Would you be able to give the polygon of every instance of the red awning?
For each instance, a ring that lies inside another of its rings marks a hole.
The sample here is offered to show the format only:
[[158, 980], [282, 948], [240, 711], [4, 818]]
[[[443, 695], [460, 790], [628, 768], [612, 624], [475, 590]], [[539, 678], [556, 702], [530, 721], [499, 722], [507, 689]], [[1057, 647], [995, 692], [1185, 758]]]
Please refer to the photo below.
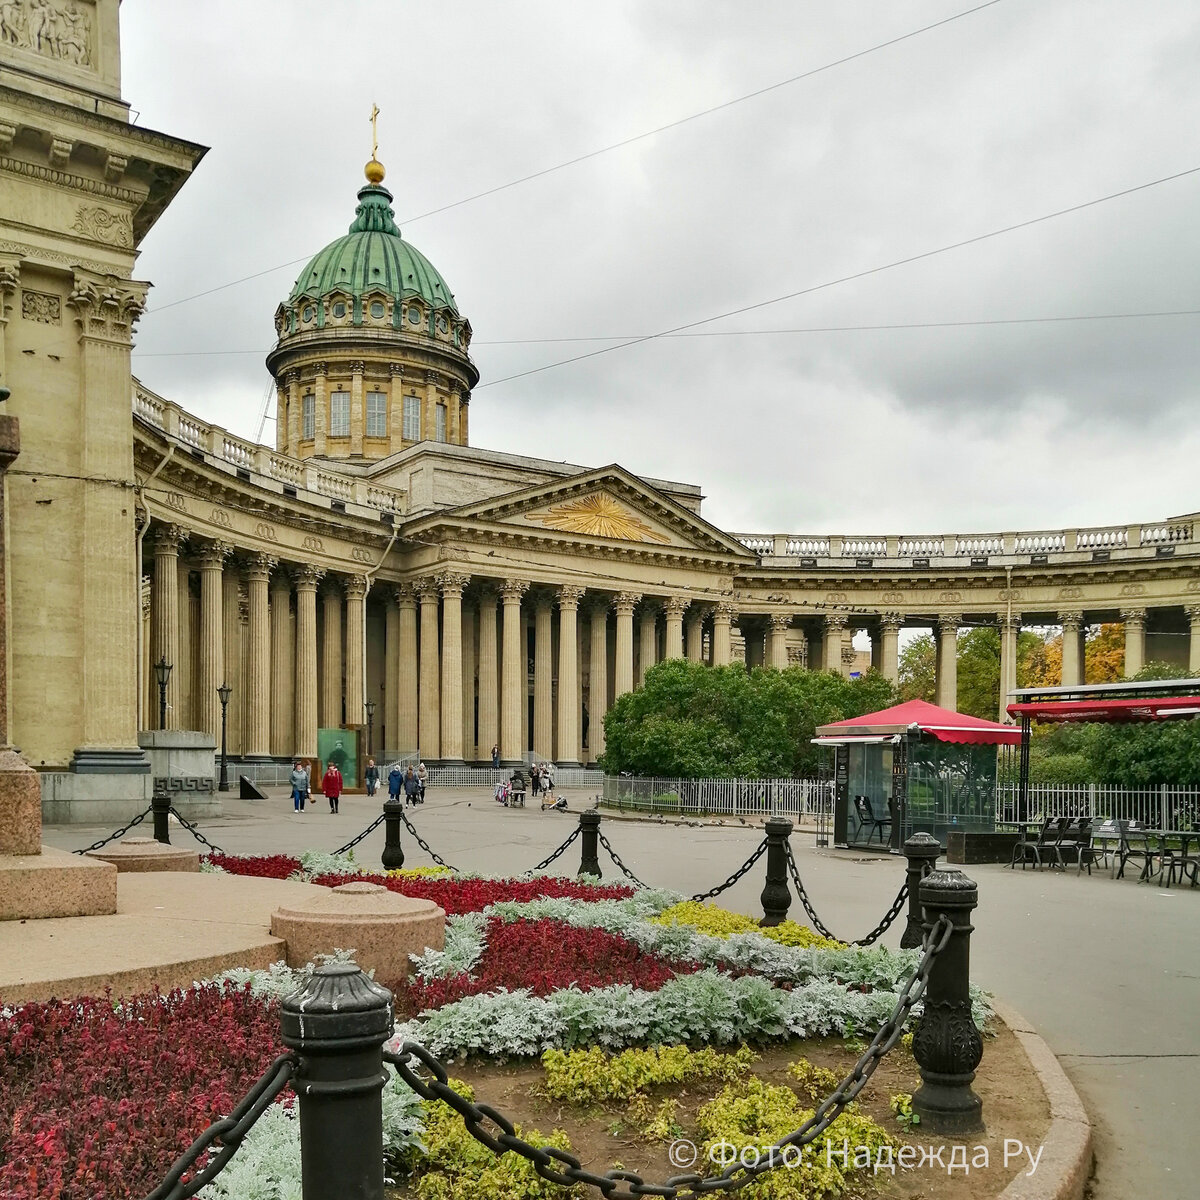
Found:
[[1032, 720], [1040, 722], [1090, 722], [1103, 723], [1126, 722], [1143, 722], [1200, 716], [1200, 696], [1172, 696], [1155, 698], [1127, 698], [1025, 702], [1008, 705], [1007, 711], [1015, 717], [1029, 716]]
[[912, 700], [884, 710], [817, 727], [816, 734], [821, 740], [855, 738], [902, 733], [914, 726], [941, 741], [964, 744], [1020, 744], [1020, 729], [945, 709], [922, 700]]

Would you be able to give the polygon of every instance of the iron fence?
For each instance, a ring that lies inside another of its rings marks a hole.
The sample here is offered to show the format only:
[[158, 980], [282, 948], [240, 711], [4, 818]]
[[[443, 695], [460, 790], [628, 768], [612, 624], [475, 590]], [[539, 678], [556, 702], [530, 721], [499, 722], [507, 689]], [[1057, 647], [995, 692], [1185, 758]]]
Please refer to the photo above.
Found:
[[[469, 767], [450, 767], [434, 766], [427, 768], [429, 785], [435, 787], [453, 787], [458, 788], [483, 787], [494, 789], [497, 784], [509, 780], [513, 773], [513, 768]], [[599, 791], [604, 779], [603, 772], [595, 769], [554, 767], [552, 774], [556, 790], [582, 790]], [[522, 772], [528, 776], [528, 767], [521, 767]]]
[[[1184, 831], [1200, 827], [1200, 787], [1163, 784], [1152, 784], [1137, 788], [1098, 784], [1029, 785], [1027, 820], [1051, 817], [1090, 817], [1094, 824], [1110, 819], [1137, 821], [1150, 828], [1172, 831]], [[1017, 820], [1017, 784], [1000, 784], [997, 789], [996, 816], [997, 823], [1010, 823]]]
[[831, 781], [798, 778], [756, 779], [735, 778], [721, 779], [650, 778], [623, 776], [604, 776], [601, 806], [624, 811], [658, 813], [669, 815], [718, 815], [738, 817], [786, 817], [797, 821], [816, 820], [832, 811], [833, 793]]

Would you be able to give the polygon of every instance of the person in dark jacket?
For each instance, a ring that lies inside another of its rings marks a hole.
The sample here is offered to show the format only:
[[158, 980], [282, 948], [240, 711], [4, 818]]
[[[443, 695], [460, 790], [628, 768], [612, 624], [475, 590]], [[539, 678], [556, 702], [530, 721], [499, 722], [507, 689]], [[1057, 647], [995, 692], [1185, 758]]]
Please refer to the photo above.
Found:
[[404, 778], [399, 764], [394, 764], [388, 775], [388, 791], [390, 799], [399, 799], [403, 790], [404, 784]]
[[331, 813], [336, 814], [338, 810], [338, 805], [343, 786], [343, 777], [335, 762], [330, 761], [321, 783], [322, 792], [329, 801]]
[[414, 805], [420, 802], [421, 794], [421, 783], [411, 765], [405, 775], [403, 784], [406, 802], [410, 805]]
[[365, 773], [365, 779], [366, 789], [368, 797], [374, 796], [378, 787], [380, 780], [380, 772], [373, 758], [369, 758]]

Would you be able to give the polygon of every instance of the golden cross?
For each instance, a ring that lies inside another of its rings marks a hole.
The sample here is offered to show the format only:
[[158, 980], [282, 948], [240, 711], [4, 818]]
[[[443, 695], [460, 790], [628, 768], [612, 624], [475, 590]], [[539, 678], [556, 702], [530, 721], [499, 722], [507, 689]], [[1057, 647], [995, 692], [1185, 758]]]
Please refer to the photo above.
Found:
[[378, 156], [377, 127], [377, 118], [380, 111], [377, 106], [373, 104], [370, 119], [372, 126], [372, 136], [373, 140], [372, 159], [376, 161]]

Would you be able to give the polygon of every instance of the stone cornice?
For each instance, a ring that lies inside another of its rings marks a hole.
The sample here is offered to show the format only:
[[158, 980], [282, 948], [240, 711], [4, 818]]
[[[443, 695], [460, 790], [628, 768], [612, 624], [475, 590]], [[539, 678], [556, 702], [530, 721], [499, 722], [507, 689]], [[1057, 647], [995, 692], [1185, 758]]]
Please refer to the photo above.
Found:
[[35, 163], [9, 155], [0, 155], [0, 171], [25, 177], [81, 193], [100, 197], [132, 206], [139, 206], [146, 196], [132, 189], [78, 174], [66, 168]]

